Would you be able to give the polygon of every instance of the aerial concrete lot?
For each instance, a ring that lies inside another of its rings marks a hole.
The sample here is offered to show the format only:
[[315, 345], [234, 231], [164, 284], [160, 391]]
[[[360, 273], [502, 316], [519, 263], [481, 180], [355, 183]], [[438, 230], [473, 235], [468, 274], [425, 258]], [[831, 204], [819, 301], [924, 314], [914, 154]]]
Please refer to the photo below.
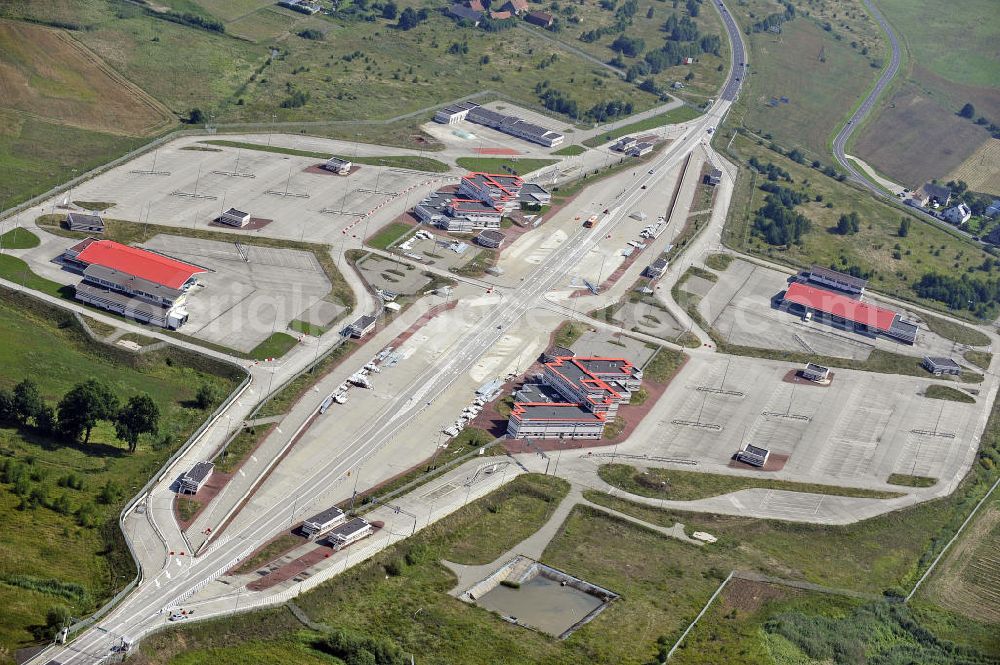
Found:
[[[797, 481], [867, 487], [884, 487], [889, 474], [900, 473], [945, 479], [953, 477], [976, 449], [975, 426], [988, 407], [987, 403], [965, 404], [923, 397], [923, 393], [935, 380], [837, 369], [830, 387], [791, 383], [783, 380], [797, 365], [764, 360], [701, 354], [686, 365], [630, 439], [619, 447], [621, 452], [654, 457], [684, 459], [697, 463], [693, 469], [719, 473], [757, 474]], [[772, 454], [789, 456], [782, 469], [772, 472], [731, 469], [730, 459], [744, 441], [770, 450]]]
[[185, 306], [191, 317], [183, 329], [184, 334], [245, 351], [251, 350], [275, 331], [284, 331], [291, 320], [312, 318], [317, 325], [326, 325], [344, 309], [340, 305], [317, 306], [330, 291], [330, 284], [316, 258], [310, 251], [256, 247], [163, 234], [151, 238], [143, 247], [207, 268], [211, 271], [198, 276], [199, 286], [191, 291]]
[[398, 262], [376, 255], [368, 255], [355, 263], [356, 268], [366, 282], [374, 288], [393, 292], [402, 295], [412, 295], [417, 293], [432, 280], [413, 265]]
[[920, 331], [916, 344], [911, 346], [880, 337], [869, 337], [850, 330], [841, 329], [817, 320], [805, 322], [800, 317], [772, 306], [772, 300], [789, 286], [790, 274], [737, 259], [724, 271], [720, 272], [718, 282], [714, 283], [695, 277], [689, 279], [684, 289], [703, 296], [698, 310], [730, 343], [755, 347], [813, 353], [819, 355], [865, 360], [875, 348], [907, 355], [962, 356], [955, 343], [932, 333], [918, 315], [891, 304], [884, 304], [867, 294], [864, 299], [900, 312], [904, 319], [919, 323]]
[[[456, 178], [442, 179], [442, 175], [395, 168], [362, 165], [346, 177], [313, 168], [325, 160], [237, 148], [203, 145], [192, 138], [182, 138], [85, 182], [73, 189], [73, 199], [114, 202], [106, 216], [120, 219], [199, 229], [210, 229], [238, 234], [257, 234], [280, 238], [335, 243], [341, 239], [343, 230], [364, 215], [376, 211], [363, 227], [371, 232], [400, 213], [426, 191]], [[230, 206], [248, 212], [254, 218], [271, 221], [257, 230], [242, 230], [209, 224]], [[320, 143], [314, 150], [347, 155], [420, 153], [313, 139], [307, 144]], [[268, 139], [258, 136], [225, 136], [225, 140], [254, 142], [266, 147]], [[301, 148], [302, 141], [278, 141], [287, 137], [274, 137], [273, 144]], [[190, 146], [213, 150], [185, 150]], [[361, 233], [356, 225], [352, 233]]]

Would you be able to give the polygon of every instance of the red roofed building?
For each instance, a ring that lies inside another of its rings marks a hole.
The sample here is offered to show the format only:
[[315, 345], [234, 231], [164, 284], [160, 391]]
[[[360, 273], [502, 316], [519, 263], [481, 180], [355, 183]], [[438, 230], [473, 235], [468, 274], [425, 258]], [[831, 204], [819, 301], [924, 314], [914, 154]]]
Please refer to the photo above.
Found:
[[855, 331], [866, 333], [881, 334], [912, 345], [916, 339], [917, 329], [916, 325], [903, 320], [897, 312], [876, 306], [845, 295], [795, 281], [789, 286], [783, 298], [783, 303], [797, 307], [810, 315], [818, 314], [837, 323], [846, 323], [851, 325]]
[[195, 284], [195, 276], [208, 270], [153, 252], [121, 244], [113, 241], [89, 238], [68, 249], [62, 256], [63, 263], [82, 272], [83, 280], [75, 289], [75, 299], [136, 320], [173, 329], [178, 328], [188, 320], [188, 313], [183, 307], [189, 288]]
[[88, 244], [76, 257], [78, 261], [88, 266], [94, 264], [115, 270], [174, 289], [183, 289], [193, 284], [195, 275], [206, 272], [205, 269], [153, 252], [125, 245], [109, 240], [97, 240]]

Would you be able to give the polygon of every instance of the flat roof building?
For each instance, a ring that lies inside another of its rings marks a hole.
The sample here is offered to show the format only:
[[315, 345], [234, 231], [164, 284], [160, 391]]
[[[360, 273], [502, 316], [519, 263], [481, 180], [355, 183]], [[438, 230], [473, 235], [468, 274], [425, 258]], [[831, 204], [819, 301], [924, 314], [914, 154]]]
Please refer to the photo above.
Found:
[[328, 544], [336, 551], [371, 535], [375, 531], [369, 522], [359, 517], [355, 517], [335, 527], [328, 532], [326, 538]]
[[942, 357], [932, 357], [928, 356], [923, 358], [922, 363], [923, 367], [936, 376], [949, 375], [953, 375], [957, 376], [961, 374], [962, 368], [957, 362], [950, 358]]
[[612, 147], [613, 150], [624, 152], [635, 146], [638, 142], [636, 138], [629, 136], [624, 136], [617, 141]]
[[905, 320], [896, 312], [863, 302], [859, 299], [799, 282], [795, 282], [789, 286], [782, 300], [783, 306], [791, 305], [807, 313], [818, 314], [838, 325], [848, 325], [856, 332], [867, 334], [880, 334], [907, 344], [915, 344], [918, 330], [916, 325]]
[[179, 493], [184, 494], [196, 494], [205, 484], [214, 472], [214, 464], [204, 461], [200, 461], [194, 465], [191, 470], [184, 473], [181, 477], [179, 483]]
[[195, 275], [207, 272], [206, 269], [147, 250], [121, 244], [110, 240], [94, 239], [83, 247], [75, 256], [76, 260], [86, 266], [96, 264], [176, 289], [185, 289], [195, 284]]
[[246, 226], [250, 223], [251, 217], [249, 213], [234, 208], [230, 208], [221, 214], [217, 221], [220, 223], [225, 224], [239, 228]]
[[[437, 123], [452, 125], [465, 120], [471, 110], [480, 106], [472, 102], [458, 102], [458, 103], [447, 106], [437, 111], [433, 119]], [[452, 6], [450, 13], [457, 18], [463, 19], [474, 20], [477, 24], [483, 15], [481, 10], [474, 10], [459, 4]], [[461, 7], [462, 9], [457, 17], [454, 12]], [[475, 15], [475, 19], [470, 15], [465, 15], [470, 12]]]
[[332, 506], [304, 521], [301, 528], [302, 533], [310, 539], [316, 538], [325, 534], [337, 526], [347, 521], [347, 517], [343, 511], [336, 506]]
[[840, 272], [832, 269], [814, 265], [804, 275], [808, 281], [828, 288], [832, 288], [850, 294], [858, 296], [862, 295], [867, 285], [867, 280]]
[[639, 142], [627, 150], [627, 154], [634, 157], [639, 157], [644, 156], [652, 152], [655, 144], [651, 142]]
[[703, 182], [711, 186], [716, 186], [721, 182], [722, 174], [721, 169], [713, 168], [709, 172], [705, 174]]
[[742, 445], [736, 455], [736, 459], [756, 467], [763, 467], [766, 463], [769, 457], [770, 453], [768, 449], [751, 445], [748, 443]]
[[607, 421], [603, 413], [595, 413], [577, 403], [555, 402], [543, 402], [541, 403], [515, 403], [509, 418], [507, 433], [510, 438], [578, 438], [599, 439], [602, 435]]
[[823, 382], [829, 380], [830, 369], [820, 365], [812, 363], [808, 363], [801, 372], [802, 376], [808, 380], [815, 382]]
[[374, 330], [377, 320], [377, 315], [362, 315], [351, 324], [344, 329], [343, 334], [345, 336], [359, 338], [363, 337]]
[[71, 212], [67, 216], [67, 227], [72, 231], [94, 233], [103, 233], [105, 229], [105, 225], [103, 220], [98, 214], [87, 214]]
[[341, 175], [348, 175], [353, 167], [353, 162], [334, 156], [327, 160], [323, 167], [326, 170]]
[[475, 242], [481, 246], [489, 248], [499, 248], [505, 240], [505, 234], [497, 230], [484, 230], [475, 237]]
[[661, 257], [655, 260], [654, 262], [647, 266], [644, 272], [645, 275], [653, 279], [657, 279], [663, 275], [668, 266], [668, 262], [665, 258]]

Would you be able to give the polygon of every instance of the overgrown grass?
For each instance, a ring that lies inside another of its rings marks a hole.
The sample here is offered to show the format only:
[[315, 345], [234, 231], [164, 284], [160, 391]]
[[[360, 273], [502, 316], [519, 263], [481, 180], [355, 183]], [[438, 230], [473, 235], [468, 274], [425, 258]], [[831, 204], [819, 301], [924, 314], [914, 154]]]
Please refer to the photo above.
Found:
[[283, 332], [275, 332], [249, 352], [250, 357], [257, 360], [265, 360], [273, 358], [280, 358], [294, 347], [299, 342], [296, 338]]
[[503, 157], [461, 157], [456, 160], [458, 166], [472, 172], [484, 172], [497, 174], [512, 173], [519, 175], [523, 175], [557, 163], [556, 159]]
[[937, 384], [934, 384], [927, 387], [925, 391], [924, 396], [928, 398], [944, 400], [965, 403], [975, 403], [975, 399], [970, 395], [954, 387]]
[[325, 333], [328, 329], [323, 326], [301, 320], [295, 319], [288, 324], [288, 328], [294, 331], [311, 336], [318, 337]]
[[970, 351], [972, 350], [964, 352], [963, 357], [964, 359], [972, 364], [985, 370], [988, 369], [992, 359], [992, 353], [981, 351]]
[[488, 269], [495, 265], [498, 256], [496, 251], [492, 249], [482, 249], [467, 263], [463, 265], [451, 268], [451, 272], [466, 277], [478, 277], [484, 275]]
[[564, 321], [556, 330], [553, 336], [553, 343], [558, 346], [569, 348], [577, 341], [587, 329], [585, 325], [579, 322], [573, 321]]
[[[450, 167], [443, 162], [429, 157], [407, 155], [387, 156], [353, 156], [336, 155], [337, 157], [351, 161], [357, 164], [407, 169], [437, 173], [444, 173], [449, 171]], [[209, 144], [241, 149], [252, 150], [327, 160], [335, 155], [329, 153], [244, 142], [219, 139], [203, 141]]]
[[717, 271], [723, 271], [727, 269], [733, 260], [733, 255], [722, 253], [715, 253], [717, 254], [712, 254], [705, 258], [704, 262], [707, 267]]
[[658, 347], [653, 356], [642, 369], [644, 378], [654, 382], [663, 384], [670, 381], [687, 359], [687, 357], [684, 353], [663, 347]]
[[[220, 397], [231, 392], [242, 376], [238, 369], [173, 347], [139, 355], [92, 341], [72, 315], [24, 295], [0, 289], [0, 387], [8, 389], [28, 376], [37, 382], [46, 403], [52, 406], [77, 382], [93, 377], [105, 382], [122, 400], [145, 391], [156, 401], [161, 413], [158, 434], [142, 436], [136, 453], [129, 454], [109, 423], [100, 422], [87, 445], [43, 437], [30, 429], [0, 428], [0, 463], [24, 467], [29, 483], [24, 488], [10, 482], [0, 482], [0, 580], [20, 575], [49, 581], [49, 590], [59, 585], [79, 585], [86, 589], [87, 599], [81, 603], [47, 591], [0, 588], [0, 650], [10, 651], [35, 641], [35, 629], [44, 625], [47, 608], [59, 604], [68, 605], [75, 616], [85, 616], [135, 576], [132, 561], [116, 523], [119, 510], [217, 405], [217, 401], [204, 410], [194, 407], [194, 396], [201, 384], [209, 384]], [[35, 507], [23, 502], [19, 492], [36, 492], [48, 501]], [[65, 508], [58, 506], [64, 496]]]
[[28, 249], [36, 247], [40, 244], [40, 240], [35, 234], [28, 230], [18, 227], [14, 228], [0, 236], [0, 249], [8, 250], [11, 249]]
[[983, 333], [970, 327], [930, 315], [925, 314], [920, 316], [927, 325], [930, 331], [946, 339], [962, 344], [973, 346], [990, 346], [990, 338]]
[[392, 222], [381, 228], [372, 236], [366, 240], [366, 244], [376, 249], [385, 250], [400, 240], [406, 235], [413, 230], [413, 226], [399, 222]]
[[700, 116], [701, 112], [689, 106], [681, 106], [664, 113], [626, 125], [586, 140], [582, 144], [588, 147], [595, 148], [629, 134], [637, 133], [652, 130], [670, 124], [676, 124], [694, 119]]
[[587, 148], [577, 144], [569, 144], [550, 154], [562, 156], [576, 156], [586, 152]]
[[886, 482], [890, 484], [903, 486], [920, 488], [932, 486], [937, 483], [937, 479], [929, 477], [894, 473], [890, 475]]
[[103, 211], [108, 209], [114, 205], [113, 203], [101, 201], [82, 201], [74, 200], [73, 204], [81, 208], [92, 211]]
[[186, 522], [192, 519], [202, 506], [200, 502], [192, 498], [180, 496], [175, 497], [177, 513], [181, 520]]
[[635, 495], [684, 501], [707, 498], [751, 488], [774, 489], [827, 495], [884, 499], [902, 496], [895, 492], [810, 483], [802, 483], [768, 478], [696, 472], [650, 467], [642, 471], [627, 464], [607, 464], [599, 467], [598, 473], [602, 480], [625, 491]]

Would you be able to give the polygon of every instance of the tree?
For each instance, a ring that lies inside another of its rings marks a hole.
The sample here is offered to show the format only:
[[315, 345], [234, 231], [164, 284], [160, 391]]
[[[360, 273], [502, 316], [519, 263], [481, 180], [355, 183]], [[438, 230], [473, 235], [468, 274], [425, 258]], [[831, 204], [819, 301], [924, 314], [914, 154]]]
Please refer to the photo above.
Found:
[[159, 408], [148, 394], [143, 393], [131, 397], [125, 406], [119, 411], [115, 420], [116, 433], [119, 438], [128, 443], [130, 452], [135, 452], [139, 436], [145, 433], [155, 433], [157, 429], [159, 416]]
[[8, 390], [4, 389], [0, 389], [0, 422], [9, 422], [14, 420], [14, 399], [12, 393]]
[[218, 392], [212, 385], [206, 383], [202, 383], [196, 394], [194, 401], [197, 407], [201, 409], [207, 409], [217, 401], [219, 397]]
[[398, 15], [398, 8], [395, 2], [388, 0], [390, 1], [383, 5], [382, 12], [382, 18], [389, 20], [396, 20]]
[[966, 103], [959, 112], [959, 115], [964, 118], [970, 119], [975, 116], [975, 110], [974, 106], [970, 103]]
[[421, 22], [427, 19], [428, 14], [426, 9], [422, 9], [418, 12], [411, 7], [407, 7], [400, 13], [397, 25], [398, 28], [405, 31], [414, 28]]
[[860, 228], [860, 220], [856, 212], [840, 215], [836, 229], [836, 232], [841, 235], [852, 235], [857, 233]]
[[194, 108], [190, 110], [189, 115], [187, 122], [189, 124], [201, 124], [205, 122], [205, 116], [203, 112], [198, 108]]
[[15, 386], [12, 396], [13, 417], [20, 425], [25, 425], [39, 413], [45, 406], [36, 383], [32, 379], [26, 378]]
[[898, 237], [907, 237], [910, 227], [911, 221], [907, 218], [901, 218], [900, 224], [898, 230]]
[[51, 406], [44, 404], [34, 417], [36, 429], [43, 435], [52, 435], [56, 430], [57, 422], [55, 412]]
[[75, 441], [79, 440], [81, 435], [84, 435], [84, 443], [88, 443], [93, 428], [100, 420], [113, 420], [117, 414], [119, 404], [117, 398], [106, 385], [94, 379], [88, 379], [87, 381], [77, 384], [64, 395], [58, 406], [58, 427], [61, 432]]

